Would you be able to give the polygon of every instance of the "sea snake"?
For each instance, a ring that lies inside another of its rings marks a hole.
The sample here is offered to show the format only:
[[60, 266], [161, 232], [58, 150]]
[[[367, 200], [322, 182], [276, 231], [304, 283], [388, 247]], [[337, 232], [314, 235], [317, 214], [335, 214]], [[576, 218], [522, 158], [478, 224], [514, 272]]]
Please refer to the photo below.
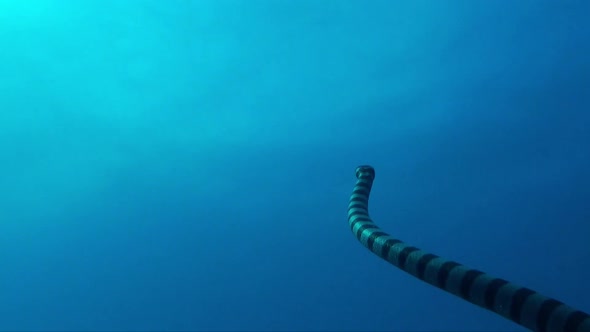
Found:
[[368, 201], [375, 175], [373, 166], [359, 166], [356, 170], [357, 181], [351, 194], [348, 209], [348, 219], [352, 232], [361, 243], [376, 255], [417, 278], [443, 290], [513, 321], [531, 330], [540, 332], [553, 331], [590, 332], [590, 315], [532, 290], [457, 263], [416, 248], [390, 236], [379, 228], [368, 215]]

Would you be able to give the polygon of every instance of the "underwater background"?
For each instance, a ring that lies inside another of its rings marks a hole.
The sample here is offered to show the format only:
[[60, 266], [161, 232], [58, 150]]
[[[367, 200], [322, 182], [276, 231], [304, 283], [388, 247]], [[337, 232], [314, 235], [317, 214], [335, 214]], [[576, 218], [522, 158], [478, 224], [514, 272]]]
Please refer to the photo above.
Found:
[[155, 330], [522, 331], [516, 324], [417, 280], [372, 254], [357, 241], [349, 229], [346, 212], [358, 165], [371, 164], [377, 171], [370, 203], [370, 215], [381, 228], [412, 245], [535, 290], [587, 312], [590, 308], [590, 33], [590, 1], [520, 1], [201, 0], [0, 0], [0, 331], [31, 330]]

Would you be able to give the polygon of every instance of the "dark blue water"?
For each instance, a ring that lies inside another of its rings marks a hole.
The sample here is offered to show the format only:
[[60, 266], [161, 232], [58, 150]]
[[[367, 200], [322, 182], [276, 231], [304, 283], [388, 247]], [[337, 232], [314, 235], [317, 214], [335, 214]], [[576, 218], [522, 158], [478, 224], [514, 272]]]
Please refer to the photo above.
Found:
[[348, 1], [338, 0], [230, 1], [0, 0], [0, 315], [0, 330], [273, 330], [516, 331], [521, 327], [412, 278], [372, 254], [359, 244], [348, 228], [346, 210], [358, 164], [373, 164], [377, 173], [371, 200], [371, 217], [385, 230], [408, 243], [535, 290], [590, 312], [590, 30], [588, 1]]

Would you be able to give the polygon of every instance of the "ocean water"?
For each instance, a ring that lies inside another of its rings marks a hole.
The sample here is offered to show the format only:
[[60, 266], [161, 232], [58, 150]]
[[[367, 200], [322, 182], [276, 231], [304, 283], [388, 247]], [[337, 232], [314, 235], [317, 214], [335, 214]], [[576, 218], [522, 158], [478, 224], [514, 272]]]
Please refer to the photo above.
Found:
[[211, 0], [0, 0], [0, 308], [0, 331], [159, 331], [164, 330], [247, 331], [522, 331], [518, 325], [413, 278], [364, 249], [349, 230], [346, 211], [358, 164], [372, 164], [377, 171], [369, 213], [380, 227], [405, 242], [540, 292], [585, 311], [590, 312], [590, 87], [590, 1], [551, 1]]

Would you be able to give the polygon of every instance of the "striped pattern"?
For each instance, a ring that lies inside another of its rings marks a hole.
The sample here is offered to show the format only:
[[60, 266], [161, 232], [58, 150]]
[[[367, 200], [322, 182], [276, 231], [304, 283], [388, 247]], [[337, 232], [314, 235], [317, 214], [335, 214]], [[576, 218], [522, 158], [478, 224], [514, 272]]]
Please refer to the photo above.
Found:
[[534, 331], [565, 331], [590, 332], [590, 315], [526, 288], [516, 285], [505, 280], [493, 277], [485, 273], [429, 253], [404, 243], [390, 236], [373, 223], [368, 214], [368, 200], [375, 175], [374, 169], [370, 166], [359, 166], [356, 170], [357, 181], [350, 199], [348, 210], [349, 223], [353, 233], [361, 243], [378, 256], [417, 278], [484, 308], [492, 311], [525, 327]]

